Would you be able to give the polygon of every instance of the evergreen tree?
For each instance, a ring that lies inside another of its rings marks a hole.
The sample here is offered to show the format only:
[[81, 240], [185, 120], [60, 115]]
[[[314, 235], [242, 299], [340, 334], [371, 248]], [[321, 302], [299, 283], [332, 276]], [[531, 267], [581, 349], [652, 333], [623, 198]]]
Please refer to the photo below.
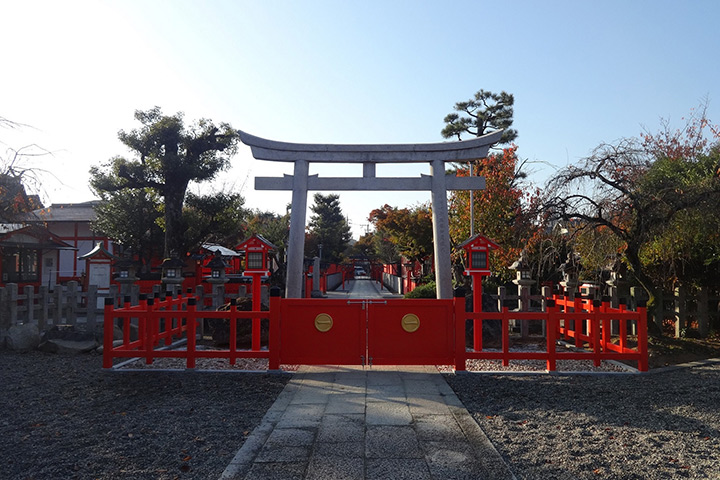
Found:
[[184, 251], [184, 233], [186, 229], [182, 214], [187, 188], [191, 182], [200, 182], [213, 179], [220, 171], [227, 167], [230, 158], [236, 151], [240, 135], [228, 124], [223, 123], [216, 127], [211, 120], [202, 119], [189, 126], [185, 126], [182, 112], [172, 116], [163, 115], [159, 107], [145, 111], [137, 110], [134, 117], [142, 124], [141, 128], [129, 132], [119, 131], [118, 138], [134, 153], [135, 158], [129, 159], [114, 157], [102, 167], [92, 167], [90, 184], [96, 191], [114, 192], [126, 189], [151, 189], [164, 199], [164, 226], [165, 230], [164, 253], [168, 257], [172, 251], [180, 256]]
[[454, 107], [457, 113], [450, 113], [444, 119], [446, 125], [441, 132], [443, 138], [457, 137], [460, 141], [463, 134], [469, 134], [478, 137], [495, 130], [505, 130], [499, 143], [506, 144], [513, 142], [517, 137], [517, 131], [510, 128], [513, 123], [513, 114], [514, 96], [503, 91], [499, 94], [480, 89], [471, 100], [456, 103]]
[[[322, 260], [332, 262], [340, 262], [351, 239], [351, 230], [342, 212], [337, 194], [323, 195], [317, 192], [314, 196], [314, 205], [310, 208], [313, 213], [309, 225], [309, 233], [317, 239], [317, 243], [322, 245]], [[319, 249], [305, 249], [308, 254], [319, 255]]]

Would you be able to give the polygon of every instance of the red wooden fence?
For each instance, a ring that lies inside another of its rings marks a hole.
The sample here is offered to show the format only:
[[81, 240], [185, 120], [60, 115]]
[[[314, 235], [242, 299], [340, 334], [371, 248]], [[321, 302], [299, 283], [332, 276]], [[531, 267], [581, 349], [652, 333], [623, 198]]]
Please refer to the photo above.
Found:
[[[590, 360], [598, 367], [603, 360], [625, 360], [636, 361], [640, 371], [648, 371], [647, 330], [647, 313], [645, 307], [638, 307], [637, 311], [627, 311], [624, 305], [617, 309], [611, 308], [609, 302], [594, 301], [579, 299], [572, 301], [556, 295], [553, 299], [548, 299], [546, 312], [512, 312], [505, 308], [499, 313], [482, 312], [478, 313], [465, 312], [464, 297], [456, 302], [456, 370], [465, 370], [466, 359], [492, 359], [501, 360], [504, 366], [509, 365], [509, 360], [545, 360], [547, 371], [555, 371], [557, 360]], [[547, 350], [535, 352], [510, 350], [509, 332], [510, 320], [525, 321], [544, 321], [546, 326], [545, 344]], [[480, 336], [480, 345], [476, 336], [472, 350], [466, 348], [465, 325], [466, 320], [473, 320], [476, 328], [482, 328], [482, 322], [492, 320], [501, 321], [501, 347], [499, 351], [483, 348]], [[637, 333], [636, 345], [631, 348], [628, 338], [628, 322], [634, 322]], [[558, 340], [573, 340], [576, 350], [557, 349]], [[612, 323], [618, 323], [618, 334], [612, 336]]]
[[[453, 362], [457, 371], [465, 370], [467, 359], [496, 359], [506, 366], [513, 360], [545, 360], [547, 371], [554, 371], [558, 360], [592, 360], [596, 366], [603, 360], [637, 361], [639, 371], [647, 371], [647, 315], [644, 306], [630, 312], [623, 306], [614, 310], [607, 302], [576, 300], [570, 301], [558, 296], [546, 301], [547, 307], [545, 312], [511, 312], [506, 308], [501, 312], [466, 312], [464, 295], [451, 300], [421, 300], [430, 304], [416, 305], [410, 300], [381, 301], [377, 304], [371, 301], [360, 309], [356, 301], [317, 299], [281, 299], [275, 291], [270, 300], [270, 311], [239, 311], [233, 303], [228, 311], [197, 310], [197, 299], [191, 295], [142, 300], [139, 305], [116, 308], [111, 304], [105, 306], [105, 328], [103, 368], [111, 368], [115, 358], [144, 358], [149, 365], [157, 357], [185, 358], [187, 368], [195, 368], [197, 358], [227, 358], [232, 365], [239, 358], [268, 358], [270, 370], [280, 369], [280, 363], [307, 363], [354, 364], [361, 363], [362, 349], [382, 363], [406, 364], [424, 360]], [[543, 321], [546, 327], [545, 351], [511, 351], [509, 333], [510, 321]], [[196, 341], [200, 320], [211, 318], [229, 319], [230, 331], [228, 349], [198, 350]], [[483, 321], [501, 321], [502, 340], [500, 349], [486, 349], [476, 339], [472, 348], [467, 348], [466, 322], [470, 321], [480, 329]], [[247, 319], [269, 319], [269, 339], [267, 348], [260, 348], [260, 322], [252, 321], [252, 345], [250, 349], [239, 349], [236, 340], [238, 322]], [[405, 318], [408, 308], [417, 313], [419, 328], [402, 330], [394, 325]], [[327, 334], [317, 326], [318, 311], [329, 316], [334, 329]], [[123, 331], [123, 342], [113, 347], [113, 323], [118, 321]], [[172, 349], [173, 339], [188, 339], [184, 350]], [[557, 348], [559, 339], [574, 343], [575, 349]], [[631, 321], [638, 334], [632, 346], [628, 333]], [[137, 327], [137, 339], [131, 339], [131, 318]], [[356, 319], [359, 310], [370, 316]], [[429, 343], [428, 336], [439, 341]]]

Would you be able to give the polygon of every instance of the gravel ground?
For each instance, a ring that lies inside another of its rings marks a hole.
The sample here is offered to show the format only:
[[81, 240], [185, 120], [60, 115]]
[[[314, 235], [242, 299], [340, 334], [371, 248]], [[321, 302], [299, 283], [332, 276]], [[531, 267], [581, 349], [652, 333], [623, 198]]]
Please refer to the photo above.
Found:
[[[37, 352], [22, 354], [0, 351], [0, 479], [217, 479], [291, 376], [255, 373], [102, 372], [100, 355], [63, 356]], [[720, 478], [720, 362], [708, 365], [636, 375], [544, 375], [446, 374], [446, 378], [516, 474], [524, 479], [613, 479]]]
[[0, 480], [27, 479], [217, 479], [251, 431], [255, 428], [289, 379], [289, 375], [246, 373], [107, 372], [101, 369], [101, 357], [95, 354], [67, 356], [35, 352], [23, 354], [0, 351]]
[[707, 365], [635, 375], [522, 376], [482, 374], [445, 375], [447, 380], [517, 476], [526, 479], [664, 479], [675, 478], [720, 479], [720, 362]]

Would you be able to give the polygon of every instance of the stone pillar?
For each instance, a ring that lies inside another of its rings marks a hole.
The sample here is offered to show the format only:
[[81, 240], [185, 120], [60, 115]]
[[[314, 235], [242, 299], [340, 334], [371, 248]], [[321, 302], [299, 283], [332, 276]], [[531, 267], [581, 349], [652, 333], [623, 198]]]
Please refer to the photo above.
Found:
[[302, 294], [305, 226], [307, 203], [309, 163], [304, 160], [296, 160], [294, 164], [294, 172], [292, 196], [290, 228], [288, 243], [287, 256], [286, 298], [301, 298]]
[[698, 333], [702, 338], [706, 338], [709, 333], [710, 320], [709, 317], [709, 301], [708, 286], [701, 286], [697, 295], [697, 309]]
[[432, 213], [433, 227], [434, 253], [437, 299], [453, 299], [450, 243], [449, 232], [449, 221], [447, 201], [447, 194], [445, 172], [445, 163], [441, 160], [434, 160], [431, 164], [432, 181], [431, 186]]
[[675, 288], [674, 295], [675, 327], [675, 338], [680, 337], [683, 329], [687, 328], [686, 299], [686, 289], [684, 285], [680, 284]]
[[320, 282], [321, 278], [320, 267], [320, 258], [316, 256], [313, 260], [313, 267], [312, 286], [311, 297], [316, 298], [322, 297], [321, 287]]

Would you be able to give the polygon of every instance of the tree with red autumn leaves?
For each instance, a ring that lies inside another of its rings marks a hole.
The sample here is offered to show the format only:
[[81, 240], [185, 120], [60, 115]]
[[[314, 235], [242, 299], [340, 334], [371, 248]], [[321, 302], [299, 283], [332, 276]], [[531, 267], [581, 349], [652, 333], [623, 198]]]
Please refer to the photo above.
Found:
[[433, 254], [433, 238], [432, 217], [430, 207], [426, 204], [418, 205], [412, 208], [398, 208], [387, 205], [372, 211], [369, 216], [369, 220], [375, 228], [375, 234], [378, 241], [385, 245], [389, 243], [395, 246], [396, 253], [414, 261], [422, 261]]
[[[486, 186], [484, 190], [474, 192], [474, 219], [477, 232], [496, 242], [501, 248], [490, 252], [490, 265], [493, 272], [502, 282], [510, 280], [513, 275], [508, 268], [538, 233], [539, 229], [534, 223], [534, 206], [537, 202], [538, 193], [529, 189], [523, 182], [522, 164], [517, 155], [517, 146], [503, 149], [502, 153], [494, 153], [483, 159], [478, 160], [469, 166], [458, 168], [455, 173], [459, 176], [466, 176], [470, 174], [470, 168], [474, 168], [474, 174], [485, 176]], [[470, 238], [470, 206], [468, 200], [470, 191], [453, 191], [450, 196], [449, 204], [451, 241], [455, 246]], [[461, 251], [454, 251], [456, 262], [463, 262], [463, 257]]]
[[[720, 252], [713, 244], [712, 229], [706, 230], [707, 225], [718, 225], [715, 213], [720, 206], [720, 130], [709, 122], [703, 108], [700, 114], [691, 116], [683, 128], [672, 131], [667, 125], [657, 134], [646, 133], [639, 138], [624, 139], [614, 144], [602, 144], [587, 158], [558, 172], [547, 184], [544, 205], [553, 220], [567, 224], [569, 233], [577, 234], [590, 230], [613, 236], [619, 242], [610, 242], [617, 250], [607, 252], [608, 257], [617, 255], [628, 268], [634, 281], [645, 290], [649, 299], [648, 306], [655, 318], [654, 332], [658, 334], [662, 316], [657, 302], [665, 280], [673, 271], [659, 269], [696, 256], [698, 252], [707, 251], [707, 255], [693, 261], [717, 271], [720, 266]], [[597, 249], [597, 245], [589, 244], [585, 248]]]

